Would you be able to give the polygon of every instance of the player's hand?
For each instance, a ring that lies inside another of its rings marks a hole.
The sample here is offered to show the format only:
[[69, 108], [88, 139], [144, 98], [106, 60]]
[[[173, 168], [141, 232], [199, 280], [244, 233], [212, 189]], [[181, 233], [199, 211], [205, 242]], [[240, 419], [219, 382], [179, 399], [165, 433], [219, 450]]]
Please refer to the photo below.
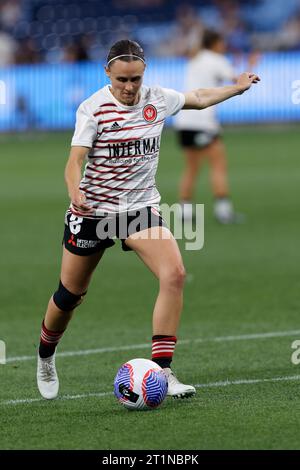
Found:
[[71, 200], [72, 206], [73, 206], [75, 210], [79, 211], [86, 214], [86, 215], [90, 215], [94, 213], [94, 211], [91, 207], [86, 201], [86, 198], [83, 192], [78, 189], [71, 196], [70, 194]]
[[247, 72], [243, 72], [238, 78], [236, 83], [240, 90], [240, 93], [242, 93], [248, 89], [250, 88], [253, 83], [258, 83], [260, 80], [259, 76], [253, 73]]

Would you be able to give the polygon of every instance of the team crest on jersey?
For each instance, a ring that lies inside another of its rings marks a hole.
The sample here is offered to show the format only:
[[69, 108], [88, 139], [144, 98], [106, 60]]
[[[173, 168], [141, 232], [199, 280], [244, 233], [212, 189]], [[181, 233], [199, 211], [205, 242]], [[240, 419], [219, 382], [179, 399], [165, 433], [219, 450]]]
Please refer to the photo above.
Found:
[[149, 104], [145, 106], [143, 110], [143, 116], [145, 120], [145, 121], [150, 122], [156, 121], [155, 120], [157, 116], [157, 110], [154, 105]]

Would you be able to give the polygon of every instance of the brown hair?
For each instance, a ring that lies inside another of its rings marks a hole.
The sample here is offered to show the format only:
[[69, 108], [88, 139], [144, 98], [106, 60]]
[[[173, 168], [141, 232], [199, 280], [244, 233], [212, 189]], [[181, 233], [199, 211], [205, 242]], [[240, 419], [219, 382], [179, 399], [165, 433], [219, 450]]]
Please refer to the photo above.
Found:
[[202, 39], [202, 47], [206, 49], [211, 49], [217, 41], [223, 40], [223, 38], [222, 34], [214, 30], [213, 30], [208, 29], [204, 31]]
[[114, 44], [111, 48], [107, 57], [107, 65], [112, 62], [116, 58], [123, 61], [130, 62], [136, 60], [141, 60], [145, 63], [144, 53], [143, 49], [137, 42], [129, 40], [120, 40]]

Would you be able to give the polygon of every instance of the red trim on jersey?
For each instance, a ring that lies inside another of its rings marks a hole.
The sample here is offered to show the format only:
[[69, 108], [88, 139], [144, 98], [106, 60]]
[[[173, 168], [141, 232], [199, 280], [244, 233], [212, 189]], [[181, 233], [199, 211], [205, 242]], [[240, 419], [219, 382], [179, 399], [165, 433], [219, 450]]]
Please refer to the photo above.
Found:
[[107, 158], [107, 156], [102, 155], [99, 155], [95, 156], [89, 156], [87, 157], [91, 159], [98, 158]]
[[99, 173], [106, 174], [112, 173], [113, 172], [109, 169], [108, 169], [105, 171], [101, 171], [89, 166], [87, 166], [86, 169]]
[[128, 167], [126, 168], [131, 168], [135, 166], [135, 164], [131, 165], [126, 165], [122, 164], [117, 166], [115, 165], [108, 165], [104, 163], [101, 163], [97, 164], [92, 162], [91, 165], [93, 165], [97, 167], [102, 166], [104, 166], [106, 168], [112, 168], [116, 169], [119, 168], [123, 168]]
[[[69, 211], [73, 214], [77, 216], [79, 216], [90, 219], [94, 219], [98, 220], [99, 218], [99, 216], [89, 215], [87, 217], [86, 213], [80, 212], [82, 211], [77, 211], [71, 208], [69, 208]], [[107, 207], [102, 205], [101, 208], [101, 210], [109, 212], [111, 211], [111, 208], [107, 208]], [[97, 208], [96, 210], [98, 210]]]
[[119, 118], [117, 118], [103, 121], [99, 121], [98, 124], [104, 124], [114, 122], [120, 121], [124, 121], [125, 119], [121, 117]]
[[119, 202], [115, 202], [110, 200], [111, 199], [104, 199], [106, 198], [100, 199], [90, 196], [89, 197], [88, 195], [87, 200], [92, 200], [98, 202], [107, 202], [113, 205], [115, 205], [119, 206]]
[[[98, 196], [102, 198], [103, 199], [94, 198], [96, 197], [87, 196], [87, 199], [91, 199], [96, 201], [99, 202], [108, 202], [115, 205], [119, 205], [119, 199], [115, 197], [108, 196], [100, 194], [94, 193], [92, 191], [82, 188], [80, 189], [85, 192], [94, 196]], [[115, 202], [116, 201], [118, 202]]]
[[[144, 154], [138, 154], [136, 155], [128, 155], [115, 157], [111, 156], [103, 156], [99, 157], [95, 156], [95, 158], [113, 159], [118, 158], [118, 159], [127, 158], [127, 159], [130, 158], [144, 157], [146, 155]], [[106, 147], [93, 146], [93, 148], [104, 148]], [[145, 154], [151, 156], [153, 155], [153, 153], [151, 154]]]
[[115, 106], [116, 108], [117, 105], [115, 103], [111, 102], [107, 103], [105, 103], [100, 105], [100, 107], [111, 106]]
[[[81, 185], [80, 188], [83, 191], [93, 195], [94, 196], [102, 197], [106, 199], [107, 200], [109, 199], [115, 201], [119, 201], [119, 197], [115, 196], [111, 196], [104, 194], [99, 194], [94, 192], [89, 189], [83, 188]], [[98, 187], [99, 189], [99, 186]]]
[[[113, 180], [118, 181], [126, 181], [130, 179], [128, 178], [118, 178], [118, 175], [121, 175], [122, 173], [121, 174], [117, 172], [108, 172], [110, 173], [114, 173], [115, 175], [116, 176], [111, 176], [108, 178], [94, 177], [85, 174], [85, 177], [90, 177], [88, 178], [96, 179], [100, 181], [104, 181], [108, 182]], [[97, 173], [102, 173], [100, 172], [99, 172]], [[101, 186], [102, 188], [102, 185]]]
[[[95, 145], [94, 144], [92, 148], [101, 149], [108, 149], [109, 147], [110, 146]], [[134, 155], [136, 154], [130, 154], [132, 155], [127, 155], [127, 158], [133, 158], [133, 157], [145, 155], [146, 154], [140, 154]], [[109, 158], [124, 158], [124, 156], [112, 156]], [[103, 158], [107, 158], [104, 156], [100, 157]]]
[[121, 175], [125, 173], [136, 173], [124, 168], [124, 171], [120, 172], [119, 172], [114, 169], [113, 170], [109, 169], [106, 171], [101, 171], [91, 167], [87, 166], [86, 168], [91, 171], [93, 171], [99, 173], [106, 174], [113, 173], [119, 175]]
[[[122, 188], [118, 187], [116, 188], [108, 186], [105, 186], [101, 184], [99, 187], [102, 188], [119, 191], [145, 191], [156, 187], [156, 185], [152, 185], [146, 188], [137, 189], [135, 188]], [[97, 180], [101, 181], [101, 179], [96, 177], [91, 177], [87, 175], [84, 176], [87, 178], [93, 180]]]
[[112, 110], [100, 111], [94, 114], [94, 117], [98, 117], [96, 116], [112, 113], [123, 114], [127, 114], [131, 112], [132, 111], [119, 111], [114, 109]]
[[[102, 156], [96, 156], [92, 158], [95, 158], [110, 159], [114, 158], [115, 157], [100, 155]], [[93, 146], [93, 148], [98, 148], [95, 146]]]
[[115, 143], [131, 141], [138, 140], [142, 140], [142, 137], [133, 137], [131, 138], [125, 139], [109, 140], [94, 140], [94, 142], [103, 143]]
[[155, 126], [161, 123], [162, 122], [164, 122], [164, 119], [163, 119], [156, 122], [149, 124], [142, 125], [129, 127], [124, 127], [120, 129], [103, 130], [102, 132], [104, 133], [113, 132], [118, 132], [128, 130], [136, 129], [140, 129], [142, 128]]

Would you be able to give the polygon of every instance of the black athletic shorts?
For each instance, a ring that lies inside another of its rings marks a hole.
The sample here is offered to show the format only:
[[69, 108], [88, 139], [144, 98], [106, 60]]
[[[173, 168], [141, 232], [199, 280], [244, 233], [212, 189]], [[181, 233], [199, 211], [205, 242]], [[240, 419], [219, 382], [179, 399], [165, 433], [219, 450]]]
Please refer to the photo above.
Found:
[[149, 206], [136, 210], [123, 213], [110, 214], [96, 219], [86, 218], [75, 215], [67, 211], [65, 219], [65, 228], [63, 240], [63, 244], [67, 250], [74, 254], [84, 256], [92, 254], [104, 249], [111, 247], [115, 244], [113, 238], [119, 238], [122, 243], [122, 249], [125, 251], [131, 251], [124, 241], [131, 235], [151, 227], [162, 226], [166, 227], [166, 224], [157, 209]]
[[180, 145], [183, 147], [190, 147], [195, 148], [202, 149], [208, 146], [218, 138], [220, 137], [220, 133], [216, 132], [212, 132], [201, 130], [202, 131], [182, 130], [177, 132]]

